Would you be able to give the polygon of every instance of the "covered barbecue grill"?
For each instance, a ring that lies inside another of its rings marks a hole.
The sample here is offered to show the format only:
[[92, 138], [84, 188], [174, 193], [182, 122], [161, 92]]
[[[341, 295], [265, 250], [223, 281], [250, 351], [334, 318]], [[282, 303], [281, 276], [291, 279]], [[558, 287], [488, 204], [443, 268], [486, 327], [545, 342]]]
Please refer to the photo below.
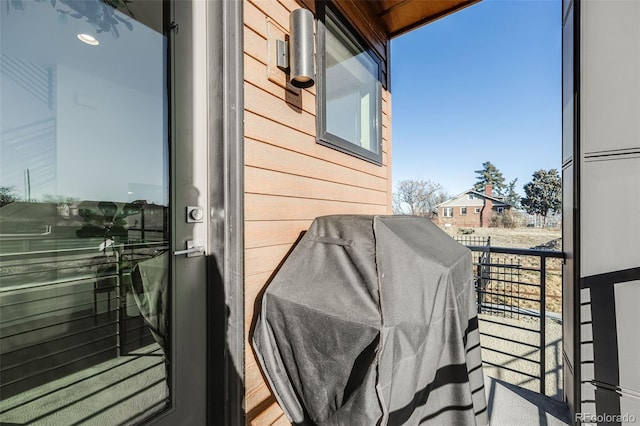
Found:
[[471, 253], [425, 218], [402, 216], [363, 216], [341, 215], [317, 218], [284, 263], [264, 293], [261, 312], [253, 332], [253, 344], [263, 371], [280, 405], [294, 424], [343, 425], [488, 424], [480, 352]]

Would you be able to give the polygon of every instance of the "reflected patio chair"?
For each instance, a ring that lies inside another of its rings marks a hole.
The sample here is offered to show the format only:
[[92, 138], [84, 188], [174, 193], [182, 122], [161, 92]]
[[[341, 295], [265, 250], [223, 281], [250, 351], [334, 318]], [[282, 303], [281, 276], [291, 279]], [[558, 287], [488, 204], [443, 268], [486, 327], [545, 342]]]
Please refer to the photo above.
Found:
[[116, 261], [105, 254], [104, 255], [93, 257], [92, 262], [95, 267], [95, 274], [96, 278], [94, 282], [93, 297], [93, 302], [94, 322], [97, 322], [98, 314], [98, 295], [101, 294], [107, 293], [107, 314], [110, 315], [111, 311], [111, 291], [115, 294], [117, 290], [118, 272]]
[[155, 340], [164, 351], [165, 347], [168, 293], [168, 280], [169, 252], [165, 251], [160, 254], [136, 264], [132, 270], [131, 275], [131, 287], [136, 304], [144, 320]]

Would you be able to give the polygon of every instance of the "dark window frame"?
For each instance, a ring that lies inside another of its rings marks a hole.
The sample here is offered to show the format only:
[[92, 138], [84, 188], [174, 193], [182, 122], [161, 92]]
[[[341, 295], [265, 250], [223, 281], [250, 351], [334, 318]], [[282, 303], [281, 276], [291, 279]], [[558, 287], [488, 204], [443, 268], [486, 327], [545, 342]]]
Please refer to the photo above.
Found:
[[[317, 62], [318, 66], [317, 73], [316, 108], [317, 114], [316, 125], [317, 135], [316, 139], [317, 143], [370, 162], [382, 167], [382, 92], [384, 73], [383, 61], [352, 24], [328, 1], [317, 1], [317, 10], [318, 23], [317, 32]], [[326, 112], [326, 66], [325, 62], [326, 44], [326, 30], [325, 21], [328, 15], [339, 29], [347, 38], [364, 52], [377, 64], [378, 72], [376, 87], [377, 92], [374, 103], [375, 119], [372, 129], [375, 133], [374, 142], [377, 148], [377, 152], [371, 151], [327, 131]]]

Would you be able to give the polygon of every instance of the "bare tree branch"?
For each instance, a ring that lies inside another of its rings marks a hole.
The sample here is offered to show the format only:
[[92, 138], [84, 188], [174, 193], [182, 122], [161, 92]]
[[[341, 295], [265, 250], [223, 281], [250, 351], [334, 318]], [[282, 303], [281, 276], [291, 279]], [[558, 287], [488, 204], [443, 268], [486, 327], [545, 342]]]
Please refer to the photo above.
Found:
[[436, 205], [446, 200], [449, 196], [440, 184], [427, 180], [403, 180], [397, 184], [397, 188], [393, 195], [393, 210], [395, 214], [404, 214], [431, 217], [433, 209]]

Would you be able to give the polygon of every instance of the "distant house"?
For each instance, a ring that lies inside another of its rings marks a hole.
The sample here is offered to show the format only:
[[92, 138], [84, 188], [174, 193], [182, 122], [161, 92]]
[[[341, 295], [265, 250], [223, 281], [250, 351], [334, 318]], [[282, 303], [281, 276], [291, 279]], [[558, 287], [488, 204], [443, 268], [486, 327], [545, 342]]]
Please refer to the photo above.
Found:
[[493, 214], [506, 212], [511, 210], [514, 206], [504, 201], [501, 197], [492, 196], [492, 185], [486, 185], [483, 193], [472, 189], [464, 192], [436, 206], [433, 221], [440, 226], [481, 227], [488, 227]]

